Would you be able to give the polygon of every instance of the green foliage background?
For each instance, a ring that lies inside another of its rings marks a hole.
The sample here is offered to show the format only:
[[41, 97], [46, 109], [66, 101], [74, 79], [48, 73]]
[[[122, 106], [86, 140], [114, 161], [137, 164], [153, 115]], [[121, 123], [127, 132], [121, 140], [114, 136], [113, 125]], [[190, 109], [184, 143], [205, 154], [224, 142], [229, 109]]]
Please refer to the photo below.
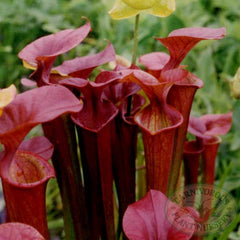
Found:
[[[140, 19], [140, 30], [138, 56], [153, 51], [166, 51], [160, 43], [155, 40], [153, 36], [165, 37], [174, 29], [185, 27], [226, 27], [227, 35], [223, 40], [215, 41], [203, 41], [194, 48], [182, 63], [188, 65], [188, 69], [204, 81], [204, 88], [198, 91], [194, 103], [192, 113], [196, 116], [208, 113], [222, 113], [232, 110], [234, 111], [233, 125], [229, 134], [223, 137], [218, 156], [216, 170], [216, 183], [221, 185], [226, 190], [232, 193], [239, 207], [240, 200], [240, 129], [239, 125], [240, 115], [240, 102], [231, 98], [229, 87], [229, 81], [233, 76], [240, 65], [240, 0], [176, 0], [177, 9], [171, 16], [161, 19], [148, 15], [142, 15]], [[17, 56], [18, 52], [28, 43], [41, 36], [67, 28], [75, 28], [84, 23], [82, 16], [89, 17], [92, 27], [92, 31], [86, 41], [68, 54], [63, 56], [59, 61], [77, 56], [92, 54], [101, 50], [107, 45], [105, 39], [111, 40], [117, 53], [131, 60], [132, 41], [134, 18], [120, 21], [113, 21], [107, 13], [114, 1], [108, 0], [0, 0], [0, 89], [14, 83], [22, 90], [20, 82], [21, 77], [26, 76], [30, 73], [23, 68], [21, 62]], [[240, 239], [240, 234], [238, 230], [239, 216], [231, 227], [217, 239]], [[50, 220], [58, 218], [53, 210], [50, 196], [47, 201], [49, 208]], [[55, 228], [62, 225], [61, 220], [50, 222], [50, 227]], [[52, 196], [58, 196], [55, 190], [48, 193]], [[206, 239], [215, 239], [210, 236]]]

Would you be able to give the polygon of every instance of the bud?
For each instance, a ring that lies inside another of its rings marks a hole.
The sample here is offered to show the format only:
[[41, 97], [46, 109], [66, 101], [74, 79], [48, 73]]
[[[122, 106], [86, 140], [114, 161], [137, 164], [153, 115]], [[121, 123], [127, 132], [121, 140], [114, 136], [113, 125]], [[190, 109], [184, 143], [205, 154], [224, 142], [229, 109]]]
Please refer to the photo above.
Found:
[[229, 83], [230, 87], [231, 95], [233, 98], [240, 99], [240, 67], [239, 67], [234, 77], [232, 77], [234, 78], [230, 80], [230, 85]]

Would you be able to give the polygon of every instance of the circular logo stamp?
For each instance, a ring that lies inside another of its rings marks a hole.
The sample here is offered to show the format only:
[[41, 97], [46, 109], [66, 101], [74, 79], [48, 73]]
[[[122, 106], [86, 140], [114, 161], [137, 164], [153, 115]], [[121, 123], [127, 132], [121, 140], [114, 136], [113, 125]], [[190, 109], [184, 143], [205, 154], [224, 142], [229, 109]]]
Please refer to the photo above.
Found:
[[205, 235], [223, 232], [236, 217], [237, 209], [236, 203], [233, 197], [225, 191], [213, 185], [202, 184], [194, 185], [190, 185], [179, 189], [171, 196], [170, 196], [165, 205], [165, 213], [168, 220], [171, 225], [176, 229], [186, 234], [193, 235]]

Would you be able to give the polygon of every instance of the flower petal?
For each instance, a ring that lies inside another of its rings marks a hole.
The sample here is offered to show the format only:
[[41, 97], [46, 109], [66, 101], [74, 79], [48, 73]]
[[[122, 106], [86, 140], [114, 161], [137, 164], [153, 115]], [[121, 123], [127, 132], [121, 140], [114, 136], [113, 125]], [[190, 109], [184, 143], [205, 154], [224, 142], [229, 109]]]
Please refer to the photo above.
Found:
[[109, 13], [113, 19], [120, 19], [130, 17], [138, 14], [143, 11], [144, 11], [152, 15], [154, 15], [160, 17], [165, 17], [171, 14], [175, 9], [175, 0], [167, 0], [169, 1], [161, 0], [148, 0], [150, 1], [144, 0], [139, 0], [135, 1], [131, 0], [116, 0], [114, 5], [112, 9]]
[[2, 114], [2, 109], [6, 106], [16, 97], [17, 91], [16, 87], [13, 84], [11, 85], [7, 88], [3, 89], [0, 90], [0, 118]]
[[124, 3], [122, 0], [116, 0], [113, 7], [109, 12], [110, 15], [112, 19], [121, 19], [126, 18], [137, 15], [138, 14], [142, 11], [141, 10], [133, 8]]
[[150, 8], [154, 6], [158, 0], [121, 0], [129, 6], [133, 8], [141, 10]]
[[175, 9], [175, 0], [167, 0], [169, 1], [163, 0], [158, 0], [155, 5], [151, 8], [149, 9], [147, 9], [144, 11], [150, 14], [153, 15], [160, 17], [166, 17], [170, 15]]

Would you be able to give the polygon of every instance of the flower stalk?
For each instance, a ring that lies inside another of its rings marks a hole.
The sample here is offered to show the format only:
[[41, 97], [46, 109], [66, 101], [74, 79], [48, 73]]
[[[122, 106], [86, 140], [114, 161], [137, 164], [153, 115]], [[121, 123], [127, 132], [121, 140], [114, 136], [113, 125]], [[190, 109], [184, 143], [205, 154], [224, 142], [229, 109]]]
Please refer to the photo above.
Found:
[[133, 46], [132, 60], [132, 64], [135, 65], [136, 65], [137, 60], [137, 56], [138, 42], [139, 26], [140, 14], [138, 14], [137, 16], [136, 14], [135, 21], [134, 35]]

